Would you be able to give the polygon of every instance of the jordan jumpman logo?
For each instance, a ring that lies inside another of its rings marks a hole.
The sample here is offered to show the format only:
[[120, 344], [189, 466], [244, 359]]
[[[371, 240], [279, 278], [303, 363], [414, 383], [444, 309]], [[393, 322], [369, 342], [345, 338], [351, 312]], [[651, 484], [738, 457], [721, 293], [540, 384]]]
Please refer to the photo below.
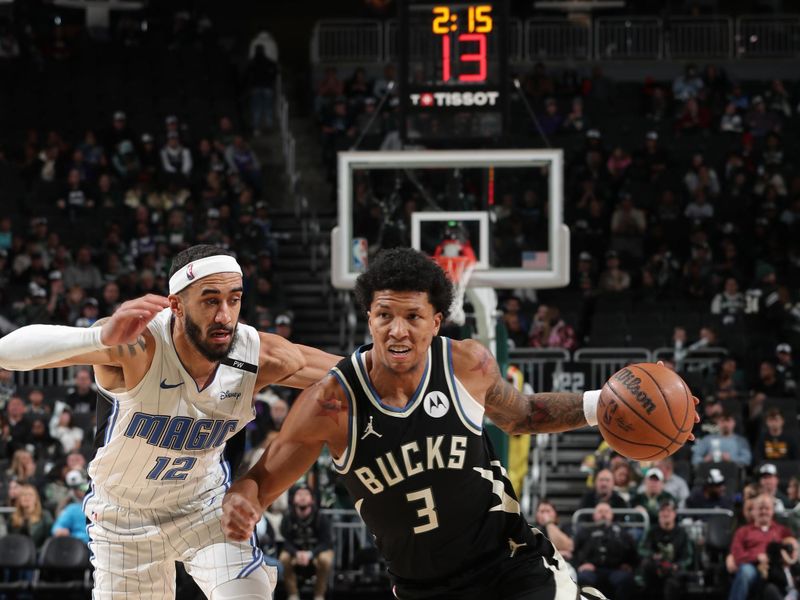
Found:
[[367, 436], [371, 434], [381, 438], [383, 434], [380, 434], [374, 429], [373, 424], [373, 416], [370, 416], [367, 426], [366, 426], [363, 434], [360, 439], [362, 440], [366, 438]]
[[509, 557], [512, 558], [514, 557], [517, 550], [522, 547], [527, 546], [527, 543], [516, 543], [513, 539], [509, 538], [508, 543], [511, 550]]

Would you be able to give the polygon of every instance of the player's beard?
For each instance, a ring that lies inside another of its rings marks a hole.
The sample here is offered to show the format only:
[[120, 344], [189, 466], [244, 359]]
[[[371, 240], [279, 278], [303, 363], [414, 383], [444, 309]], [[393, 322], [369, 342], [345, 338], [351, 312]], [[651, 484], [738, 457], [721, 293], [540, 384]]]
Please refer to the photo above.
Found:
[[[187, 337], [198, 352], [211, 362], [216, 362], [227, 356], [233, 348], [237, 340], [237, 323], [232, 327], [217, 325], [211, 327], [204, 338], [201, 327], [195, 322], [191, 318], [187, 311], [184, 318], [184, 326]], [[219, 330], [227, 331], [231, 333], [231, 340], [227, 347], [221, 349], [209, 345], [206, 340], [213, 333]]]

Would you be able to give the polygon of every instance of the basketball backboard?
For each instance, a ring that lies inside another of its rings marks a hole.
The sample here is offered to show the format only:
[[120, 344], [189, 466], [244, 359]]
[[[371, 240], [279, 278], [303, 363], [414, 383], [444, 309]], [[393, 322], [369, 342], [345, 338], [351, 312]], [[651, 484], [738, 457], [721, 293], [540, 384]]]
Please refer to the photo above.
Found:
[[381, 249], [403, 246], [415, 247], [429, 254], [446, 238], [458, 239], [474, 251], [478, 264], [470, 279], [470, 286], [504, 289], [562, 287], [569, 283], [569, 231], [563, 221], [563, 156], [561, 150], [463, 150], [368, 152], [343, 152], [338, 155], [338, 226], [332, 231], [332, 284], [339, 289], [353, 289], [357, 277]]

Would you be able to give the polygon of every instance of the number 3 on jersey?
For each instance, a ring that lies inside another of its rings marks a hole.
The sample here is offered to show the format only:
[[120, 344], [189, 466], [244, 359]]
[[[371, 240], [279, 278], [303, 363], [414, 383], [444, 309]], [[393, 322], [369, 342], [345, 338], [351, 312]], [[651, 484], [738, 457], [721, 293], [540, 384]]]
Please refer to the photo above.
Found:
[[426, 522], [413, 528], [414, 533], [419, 534], [438, 528], [438, 517], [432, 492], [432, 489], [429, 487], [424, 489], [406, 494], [407, 500], [412, 503], [421, 499], [425, 505], [421, 508], [417, 509], [417, 516], [421, 518], [426, 518]]
[[[185, 480], [189, 471], [194, 467], [197, 459], [194, 457], [180, 457], [173, 459], [161, 456], [156, 458], [156, 464], [146, 477], [148, 480]], [[164, 473], [163, 478], [161, 475], [164, 469], [172, 463], [173, 467]]]

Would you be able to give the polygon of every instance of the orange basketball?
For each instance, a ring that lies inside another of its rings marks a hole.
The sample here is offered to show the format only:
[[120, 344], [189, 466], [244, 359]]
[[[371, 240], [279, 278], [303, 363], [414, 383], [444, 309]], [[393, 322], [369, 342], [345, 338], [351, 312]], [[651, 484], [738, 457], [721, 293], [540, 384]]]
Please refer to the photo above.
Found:
[[668, 368], [651, 363], [640, 363], [624, 367], [608, 379], [600, 394], [597, 412], [598, 424], [603, 437], [614, 450], [632, 460], [658, 460], [673, 454], [685, 443], [693, 428], [695, 411], [692, 393], [680, 376]]

